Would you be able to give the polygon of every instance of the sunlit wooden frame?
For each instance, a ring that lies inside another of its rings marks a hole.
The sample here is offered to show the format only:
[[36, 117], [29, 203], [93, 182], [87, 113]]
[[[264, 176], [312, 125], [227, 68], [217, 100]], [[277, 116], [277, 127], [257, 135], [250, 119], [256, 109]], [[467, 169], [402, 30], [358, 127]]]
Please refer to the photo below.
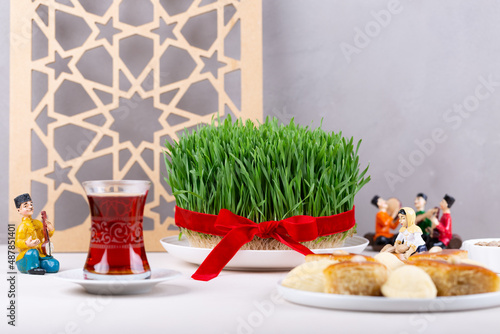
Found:
[[[32, 180], [46, 185], [48, 189], [47, 201], [43, 208], [57, 228], [58, 222], [55, 212], [55, 203], [65, 190], [86, 196], [75, 175], [84, 162], [108, 154], [113, 154], [113, 179], [122, 179], [135, 162], [139, 163], [149, 178], [155, 185], [154, 200], [146, 206], [145, 215], [154, 219], [154, 230], [145, 231], [145, 243], [148, 251], [158, 251], [162, 249], [158, 239], [178, 232], [166, 229], [173, 223], [173, 216], [160, 222], [160, 215], [151, 209], [160, 205], [160, 196], [170, 202], [175, 200], [160, 183], [161, 174], [159, 170], [163, 145], [159, 138], [168, 135], [175, 140], [179, 131], [197, 124], [210, 122], [214, 113], [202, 116], [178, 110], [174, 111], [189, 120], [176, 126], [170, 126], [165, 120], [175, 107], [166, 107], [159, 102], [160, 94], [177, 87], [179, 91], [170, 105], [175, 105], [192, 83], [208, 79], [218, 93], [219, 114], [223, 116], [227, 107], [235, 115], [244, 119], [262, 120], [262, 39], [261, 0], [220, 0], [201, 6], [202, 0], [194, 0], [187, 11], [170, 17], [158, 0], [153, 0], [154, 18], [151, 22], [137, 27], [119, 21], [119, 8], [121, 1], [114, 1], [103, 16], [88, 13], [77, 0], [68, 0], [72, 7], [53, 0], [11, 0], [10, 120], [9, 193], [11, 199], [24, 192], [31, 192]], [[130, 98], [137, 93], [143, 98], [153, 98], [155, 107], [164, 111], [159, 120], [162, 130], [155, 132], [153, 143], [143, 142], [136, 148], [128, 142], [118, 143], [118, 133], [111, 131], [109, 121], [101, 126], [88, 123], [83, 119], [100, 114], [109, 115], [109, 111], [118, 107], [120, 98]], [[152, 59], [141, 74], [136, 79], [120, 59], [118, 43], [109, 44], [104, 38], [97, 39], [99, 32], [96, 24], [106, 24], [112, 17], [114, 27], [122, 31], [113, 37], [115, 41], [137, 34], [154, 40], [154, 53]], [[159, 59], [169, 44], [188, 51], [196, 63], [196, 68], [186, 80], [176, 82], [166, 88], [159, 85]], [[81, 84], [96, 105], [95, 109], [70, 117], [54, 113], [54, 94], [65, 78]], [[69, 123], [98, 132], [80, 157], [64, 161], [54, 148], [54, 130]], [[111, 87], [87, 80], [80, 73], [75, 65], [86, 51], [103, 45], [113, 59], [113, 83]], [[208, 51], [191, 46], [179, 32], [190, 17], [217, 10], [217, 38]], [[55, 37], [55, 11], [61, 11], [83, 18], [92, 31], [86, 41], [79, 47], [66, 51], [60, 46]], [[90, 216], [84, 223], [64, 230], [57, 231], [53, 238], [57, 251], [87, 251], [89, 242]], [[224, 90], [224, 73], [241, 70], [241, 111], [237, 108]], [[238, 21], [241, 26], [241, 58], [238, 60], [224, 56], [224, 38]], [[48, 90], [33, 112], [31, 102], [32, 70], [48, 74]], [[47, 149], [47, 167], [31, 171], [31, 134], [33, 130]], [[34, 21], [48, 39], [48, 56], [32, 62], [32, 25]], [[174, 32], [178, 40], [168, 40], [161, 45], [158, 35], [152, 32], [160, 23], [160, 18], [168, 23], [177, 22]], [[219, 60], [227, 65], [218, 70], [219, 75], [216, 79], [210, 72], [201, 73], [204, 65], [200, 57], [210, 57], [217, 50]], [[53, 70], [46, 65], [54, 61], [56, 51], [62, 58], [73, 57], [68, 65], [72, 73], [62, 73], [56, 78]], [[71, 182], [62, 184], [56, 189], [53, 178], [46, 178], [48, 174], [55, 173], [55, 162], [62, 168], [72, 167], [68, 177]], [[56, 120], [49, 124], [47, 135], [37, 126], [36, 119], [46, 106], [48, 116]], [[128, 148], [133, 155], [123, 168], [118, 167], [118, 151], [124, 147]], [[155, 151], [154, 168], [150, 168], [141, 158], [141, 153], [146, 147]], [[112, 137], [114, 141], [111, 147], [96, 152], [92, 151], [104, 135]], [[125, 74], [133, 85], [126, 92], [120, 90], [118, 79], [119, 71]], [[94, 88], [112, 94], [113, 102], [105, 106], [96, 94]], [[48, 7], [48, 25], [44, 23], [36, 11], [41, 4]], [[18, 223], [20, 218], [12, 201], [9, 205], [9, 221]], [[224, 24], [224, 8], [231, 4], [236, 10], [230, 21]], [[145, 91], [141, 84], [153, 70], [153, 89]]]

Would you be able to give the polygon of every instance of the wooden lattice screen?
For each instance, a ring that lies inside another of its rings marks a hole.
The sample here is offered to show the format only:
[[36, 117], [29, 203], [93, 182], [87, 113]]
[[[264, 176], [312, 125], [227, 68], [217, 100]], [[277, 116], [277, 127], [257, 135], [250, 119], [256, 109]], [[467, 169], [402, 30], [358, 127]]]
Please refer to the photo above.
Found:
[[[173, 223], [174, 198], [162, 177], [165, 169], [162, 151], [164, 140], [176, 140], [185, 129], [190, 129], [201, 123], [208, 123], [218, 112], [222, 117], [230, 113], [243, 119], [262, 120], [262, 43], [261, 0], [113, 0], [17, 0], [11, 2], [11, 86], [10, 137], [10, 198], [28, 191], [33, 196], [37, 218], [40, 210], [46, 210], [49, 218], [57, 226], [54, 241], [57, 251], [84, 251], [88, 249], [90, 220], [85, 195], [80, 182], [92, 179], [150, 179], [153, 184], [145, 211], [145, 242], [148, 250], [162, 250], [158, 239], [178, 232]], [[21, 220], [11, 201], [9, 220], [16, 223]]]

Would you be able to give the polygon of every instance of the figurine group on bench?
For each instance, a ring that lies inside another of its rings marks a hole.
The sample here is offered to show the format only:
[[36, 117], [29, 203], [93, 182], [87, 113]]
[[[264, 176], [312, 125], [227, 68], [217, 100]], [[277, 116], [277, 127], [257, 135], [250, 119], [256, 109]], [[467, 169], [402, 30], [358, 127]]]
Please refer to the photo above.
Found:
[[[364, 235], [369, 239], [374, 250], [379, 251], [385, 251], [403, 254], [407, 258], [415, 252], [422, 252], [435, 246], [443, 248], [460, 248], [461, 244], [461, 240], [459, 236], [452, 234], [452, 222], [450, 213], [450, 209], [455, 201], [453, 197], [446, 194], [441, 201], [438, 206], [425, 212], [425, 205], [427, 201], [427, 197], [423, 192], [416, 195], [415, 203], [416, 213], [412, 208], [406, 207], [401, 208], [401, 204], [398, 199], [392, 198], [385, 200], [378, 196], [374, 196], [371, 203], [377, 207], [379, 211], [376, 216], [376, 221], [375, 234]], [[398, 235], [390, 233], [401, 224]], [[440, 210], [442, 214], [438, 220]]]

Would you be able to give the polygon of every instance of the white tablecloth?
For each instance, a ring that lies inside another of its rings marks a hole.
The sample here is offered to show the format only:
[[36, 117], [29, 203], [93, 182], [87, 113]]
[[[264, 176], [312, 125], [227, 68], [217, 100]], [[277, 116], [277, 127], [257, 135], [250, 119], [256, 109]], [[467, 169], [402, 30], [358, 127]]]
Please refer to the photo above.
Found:
[[[153, 330], [163, 333], [374, 333], [479, 333], [481, 329], [496, 334], [500, 328], [500, 307], [463, 312], [433, 313], [404, 313], [396, 314], [339, 311], [307, 307], [290, 303], [279, 297], [276, 287], [277, 282], [285, 276], [287, 272], [257, 272], [223, 271], [219, 277], [209, 282], [194, 281], [190, 277], [197, 267], [175, 258], [167, 253], [147, 253], [151, 268], [166, 268], [181, 271], [182, 277], [156, 285], [151, 293], [131, 296], [101, 296], [87, 294], [83, 288], [76, 284], [58, 279], [52, 275], [38, 276], [18, 274], [17, 291], [16, 328], [7, 325], [8, 288], [7, 281], [7, 249], [4, 244], [0, 248], [2, 256], [1, 266], [2, 276], [0, 293], [3, 297], [1, 333], [130, 333], [149, 334]], [[86, 257], [84, 253], [59, 253], [54, 256], [61, 262], [61, 271], [82, 268]]]

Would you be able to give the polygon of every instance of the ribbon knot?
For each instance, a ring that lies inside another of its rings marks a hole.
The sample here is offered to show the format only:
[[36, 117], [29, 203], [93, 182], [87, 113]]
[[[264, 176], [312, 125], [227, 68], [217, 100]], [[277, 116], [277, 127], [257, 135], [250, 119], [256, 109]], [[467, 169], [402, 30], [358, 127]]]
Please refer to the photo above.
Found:
[[256, 234], [255, 233], [256, 236], [264, 239], [267, 238], [273, 238], [274, 234], [275, 234], [276, 230], [280, 224], [280, 222], [276, 221], [268, 221], [257, 224], [258, 228], [258, 230]]
[[294, 216], [278, 221], [269, 221], [256, 223], [244, 217], [237, 215], [226, 209], [221, 209], [217, 215], [204, 214], [176, 207], [175, 214], [176, 225], [193, 231], [220, 236], [224, 237], [211, 252], [193, 275], [193, 279], [207, 281], [217, 276], [243, 245], [253, 240], [255, 236], [262, 238], [273, 238], [303, 255], [314, 253], [301, 243], [302, 242], [314, 240], [320, 236], [329, 235], [346, 231], [352, 228], [355, 224], [354, 209], [333, 216], [315, 217], [303, 215]]

